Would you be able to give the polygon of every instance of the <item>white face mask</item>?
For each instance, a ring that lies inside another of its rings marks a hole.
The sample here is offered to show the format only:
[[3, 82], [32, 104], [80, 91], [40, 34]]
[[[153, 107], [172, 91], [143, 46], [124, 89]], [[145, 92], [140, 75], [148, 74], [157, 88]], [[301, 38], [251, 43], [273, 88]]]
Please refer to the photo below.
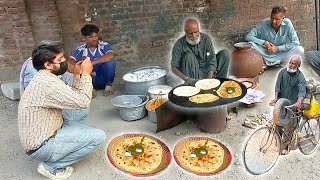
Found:
[[291, 73], [295, 73], [297, 70], [297, 68], [293, 69], [289, 67], [287, 67], [287, 72]]
[[200, 40], [200, 34], [199, 37], [197, 39], [193, 40], [189, 38], [186, 36], [186, 40], [190, 45], [194, 45], [199, 44]]

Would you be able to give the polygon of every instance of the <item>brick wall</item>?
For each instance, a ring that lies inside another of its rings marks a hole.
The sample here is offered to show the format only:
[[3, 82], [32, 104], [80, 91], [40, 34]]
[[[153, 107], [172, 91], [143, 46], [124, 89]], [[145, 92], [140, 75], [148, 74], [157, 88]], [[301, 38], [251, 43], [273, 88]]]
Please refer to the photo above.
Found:
[[25, 5], [23, 0], [5, 0], [0, 2], [0, 20], [1, 24], [0, 29], [0, 70], [1, 74], [0, 76], [0, 80], [9, 79], [13, 78], [18, 76], [19, 69], [21, 66], [22, 59], [24, 59], [28, 57], [30, 53], [30, 49], [34, 46], [32, 32], [29, 19], [26, 12]]
[[[270, 12], [273, 5], [285, 5], [288, 9], [287, 17], [292, 20], [299, 37], [302, 45], [308, 50], [316, 49], [316, 28], [314, 0], [271, 0], [267, 1], [247, 0], [120, 0], [46, 0], [8, 0], [0, 1], [0, 19], [1, 24], [6, 23], [10, 25], [5, 31], [13, 33], [16, 20], [8, 18], [4, 10], [9, 9], [7, 3], [21, 8], [15, 12], [24, 17], [24, 24], [29, 20], [24, 15], [29, 14], [30, 18], [29, 23], [33, 25], [32, 31], [35, 43], [44, 38], [46, 39], [51, 38], [58, 41], [62, 38], [67, 54], [70, 54], [75, 47], [82, 43], [80, 28], [86, 23], [92, 23], [97, 25], [101, 28], [100, 35], [102, 39], [111, 43], [116, 54], [117, 60], [130, 61], [158, 61], [169, 62], [170, 58], [170, 51], [173, 44], [176, 39], [183, 34], [182, 30], [183, 20], [187, 17], [193, 16], [199, 18], [202, 23], [202, 30], [208, 32], [213, 37], [216, 49], [227, 48], [231, 50], [234, 43], [244, 40], [245, 34], [262, 19], [270, 16]], [[29, 25], [24, 27], [29, 30], [29, 35], [15, 38], [11, 41], [13, 46], [6, 46], [0, 39], [0, 55], [1, 67], [5, 66], [12, 66], [14, 61], [9, 52], [17, 51], [16, 46], [23, 47], [23, 51], [31, 51], [30, 44], [32, 41]], [[19, 59], [15, 59], [16, 62], [23, 62], [23, 54], [20, 49]], [[24, 37], [28, 37], [28, 47], [24, 42]], [[26, 8], [22, 6], [26, 3]], [[2, 30], [0, 35], [3, 36]]]
[[[80, 28], [86, 23], [92, 23], [98, 25], [101, 30], [100, 35], [102, 39], [107, 41], [112, 44], [118, 60], [133, 61], [139, 60], [146, 61], [155, 61], [162, 60], [167, 62], [170, 58], [170, 52], [172, 45], [177, 38], [182, 35], [183, 20], [187, 17], [192, 16], [199, 18], [202, 23], [203, 30], [211, 34], [214, 40], [217, 49], [226, 48], [232, 49], [234, 43], [244, 40], [245, 34], [261, 20], [269, 16], [272, 8], [274, 4], [285, 5], [288, 9], [287, 17], [291, 19], [296, 29], [302, 45], [308, 50], [316, 49], [315, 20], [315, 12], [314, 1], [308, 0], [290, 0], [292, 1], [281, 0], [277, 1], [273, 0], [268, 1], [246, 0], [142, 0], [121, 0], [123, 1], [111, 0], [102, 1], [96, 0], [87, 0], [69, 1], [57, 0], [58, 9], [62, 22], [63, 36], [66, 46], [67, 52], [71, 52], [73, 48], [81, 43], [81, 36], [79, 32]], [[67, 11], [63, 10], [67, 6], [71, 8]]]
[[53, 42], [62, 42], [61, 27], [59, 16], [57, 10], [56, 4], [54, 0], [25, 0], [26, 4], [26, 8], [29, 16], [32, 29], [32, 31], [34, 39], [36, 45], [38, 44], [43, 40], [49, 40]]

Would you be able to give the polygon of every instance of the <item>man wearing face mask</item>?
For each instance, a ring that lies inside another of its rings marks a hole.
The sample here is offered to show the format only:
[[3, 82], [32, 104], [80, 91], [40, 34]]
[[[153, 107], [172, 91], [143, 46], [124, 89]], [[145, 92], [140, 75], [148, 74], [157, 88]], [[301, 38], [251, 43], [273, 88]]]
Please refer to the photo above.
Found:
[[245, 39], [251, 43], [257, 52], [258, 52], [263, 56], [264, 60], [263, 70], [267, 69], [268, 66], [272, 66], [277, 65], [281, 62], [287, 63], [290, 57], [296, 54], [302, 56], [304, 52], [304, 48], [300, 45], [299, 39], [291, 21], [285, 17], [286, 12], [286, 8], [279, 6], [274, 6], [271, 12], [271, 17], [263, 20], [247, 34]]
[[40, 162], [37, 169], [39, 173], [51, 179], [66, 179], [72, 174], [73, 170], [71, 165], [95, 150], [100, 145], [104, 142], [106, 136], [104, 131], [94, 128], [83, 123], [88, 114], [88, 111], [80, 111], [67, 118], [63, 117], [62, 113], [62, 109], [84, 109], [89, 107], [91, 101], [92, 89], [92, 80], [90, 74], [92, 70], [92, 65], [89, 58], [75, 64], [73, 75], [74, 75], [72, 87], [65, 84], [58, 76], [66, 72], [68, 66], [62, 50], [60, 47], [53, 45], [41, 45], [32, 52], [32, 61], [34, 68], [38, 71], [32, 79], [22, 95], [19, 103], [18, 112], [18, 125], [20, 141], [28, 156]]
[[302, 102], [306, 94], [306, 82], [305, 78], [303, 74], [299, 69], [302, 60], [301, 56], [297, 55], [295, 55], [290, 58], [289, 63], [287, 67], [282, 69], [279, 73], [276, 81], [275, 92], [275, 99], [271, 100], [269, 104], [270, 106], [274, 106], [278, 99], [281, 98], [285, 98], [289, 100], [294, 105], [296, 109], [300, 109], [302, 105]]
[[193, 18], [188, 18], [190, 19], [186, 19], [184, 27], [185, 35], [177, 40], [173, 47], [172, 52], [171, 69], [173, 73], [182, 79], [186, 82], [193, 81], [196, 79], [214, 78], [213, 77], [223, 78], [227, 77], [229, 64], [230, 54], [227, 50], [222, 50], [216, 54], [215, 53], [211, 38], [207, 34], [200, 32], [200, 24], [198, 20]]
[[[26, 88], [31, 80], [37, 72], [37, 71], [33, 66], [32, 61], [32, 57], [29, 57], [23, 64], [20, 73], [20, 96]], [[68, 72], [68, 71], [63, 74], [64, 75], [61, 75], [62, 82], [63, 80], [67, 85], [72, 86], [73, 79], [73, 75], [72, 72]], [[39, 45], [50, 45], [54, 44], [53, 42], [46, 40], [42, 40]], [[67, 70], [72, 70], [70, 67], [73, 67], [73, 64], [72, 66], [67, 66], [70, 68]]]

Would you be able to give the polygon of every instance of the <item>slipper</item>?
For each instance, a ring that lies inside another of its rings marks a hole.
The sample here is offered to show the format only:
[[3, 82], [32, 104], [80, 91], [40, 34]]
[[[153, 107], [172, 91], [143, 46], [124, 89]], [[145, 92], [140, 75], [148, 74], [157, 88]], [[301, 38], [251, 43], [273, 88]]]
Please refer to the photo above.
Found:
[[242, 124], [242, 126], [247, 127], [252, 129], [256, 129], [257, 125], [257, 124], [248, 120], [245, 120]]
[[267, 65], [264, 64], [261, 69], [259, 73], [259, 75], [263, 74], [267, 69]]
[[97, 95], [97, 93], [95, 89], [92, 89], [92, 99], [94, 99]]
[[108, 96], [113, 94], [114, 92], [114, 91], [112, 87], [113, 86], [107, 85], [105, 88], [105, 96]]

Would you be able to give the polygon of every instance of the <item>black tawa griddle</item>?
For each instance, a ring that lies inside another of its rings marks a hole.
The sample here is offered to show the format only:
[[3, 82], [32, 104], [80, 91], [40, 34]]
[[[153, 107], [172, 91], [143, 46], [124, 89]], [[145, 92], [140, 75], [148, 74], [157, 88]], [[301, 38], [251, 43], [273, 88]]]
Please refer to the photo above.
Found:
[[[235, 80], [224, 78], [215, 78], [219, 80], [220, 80], [220, 84], [218, 87], [208, 90], [202, 90], [197, 94], [204, 94], [208, 93], [213, 94], [219, 97], [219, 99], [213, 102], [207, 103], [194, 103], [190, 101], [189, 102], [189, 97], [187, 97], [177, 96], [173, 94], [174, 89], [181, 86], [195, 86], [195, 83], [196, 81], [190, 83], [186, 83], [178, 86], [172, 89], [169, 93], [168, 97], [170, 102], [171, 102], [176, 105], [183, 107], [192, 108], [207, 108], [212, 107], [229, 104], [230, 103], [232, 103], [241, 99], [246, 95], [247, 91], [247, 87], [241, 83]], [[240, 96], [232, 98], [223, 98], [217, 95], [216, 90], [218, 90], [221, 85], [224, 81], [233, 81], [237, 82], [240, 86], [242, 90], [242, 94]]]

